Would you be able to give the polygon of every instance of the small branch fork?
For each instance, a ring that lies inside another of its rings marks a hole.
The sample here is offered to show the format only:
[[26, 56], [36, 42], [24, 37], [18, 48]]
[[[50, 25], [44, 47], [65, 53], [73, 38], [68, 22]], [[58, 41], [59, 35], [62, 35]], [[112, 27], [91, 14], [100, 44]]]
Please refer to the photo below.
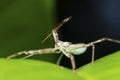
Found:
[[[57, 63], [58, 64], [59, 64], [63, 56], [63, 55], [64, 54], [64, 55], [70, 59], [71, 61], [72, 69], [75, 70], [76, 66], [74, 56], [73, 57], [72, 53], [70, 53], [66, 50], [68, 46], [69, 48], [71, 44], [73, 45], [77, 45], [75, 44], [70, 43], [72, 42], [64, 42], [60, 40], [59, 41], [59, 36], [57, 32], [61, 26], [67, 22], [71, 19], [71, 16], [63, 20], [59, 23], [58, 23], [54, 29], [52, 31], [52, 35], [51, 33], [41, 42], [44, 42], [49, 36], [53, 35], [53, 36], [55, 43], [55, 48], [51, 48], [36, 50], [25, 51], [19, 52], [18, 53], [8, 56], [7, 59], [8, 59], [24, 54], [29, 55], [24, 57], [21, 59], [27, 58], [34, 55], [39, 54], [46, 54], [57, 53], [61, 53], [62, 51], [63, 54], [62, 54], [61, 55], [58, 60]], [[89, 43], [87, 44], [82, 44], [81, 46], [81, 43], [78, 43], [77, 46], [79, 44], [80, 48], [87, 47], [85, 48], [92, 47], [92, 57], [91, 62], [94, 63], [94, 59], [95, 49], [95, 44], [100, 43], [105, 41], [109, 41], [117, 43], [120, 43], [120, 40], [117, 40], [109, 38], [103, 38]]]

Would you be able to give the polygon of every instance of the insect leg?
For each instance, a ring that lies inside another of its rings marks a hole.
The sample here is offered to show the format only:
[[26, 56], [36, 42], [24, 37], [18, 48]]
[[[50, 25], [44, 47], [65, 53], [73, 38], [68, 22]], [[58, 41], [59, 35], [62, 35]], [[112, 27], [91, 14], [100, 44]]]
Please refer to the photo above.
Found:
[[18, 56], [24, 54], [28, 54], [27, 51], [21, 51], [23, 52], [19, 52], [11, 55], [6, 58], [6, 59], [10, 59]]
[[26, 56], [21, 58], [21, 59], [25, 59], [30, 57], [36, 54], [30, 54]]
[[29, 56], [27, 56], [22, 58], [27, 58], [34, 55], [39, 54], [47, 54], [56, 53], [60, 53], [60, 51], [58, 49], [54, 48], [45, 48], [47, 49], [34, 50], [25, 51], [19, 52], [15, 54], [13, 54], [7, 57], [7, 59], [13, 58], [20, 55], [25, 54]]
[[60, 63], [64, 54], [60, 54], [60, 55], [56, 63], [58, 65], [60, 65]]
[[52, 32], [55, 43], [57, 43], [59, 39], [59, 37], [57, 31], [53, 29]]
[[94, 59], [95, 51], [95, 45], [92, 45], [92, 57], [91, 62], [94, 63]]
[[94, 55], [95, 51], [95, 44], [100, 43], [105, 41], [109, 41], [117, 43], [120, 43], [120, 40], [117, 40], [109, 38], [101, 38], [103, 39], [99, 39], [95, 41], [88, 43], [86, 47], [88, 47], [92, 46], [92, 58], [91, 62], [94, 63], [94, 57], [95, 53]]
[[117, 40], [109, 38], [101, 38], [103, 39], [99, 39], [93, 42], [87, 44], [92, 45], [106, 41], [112, 41], [110, 42], [120, 43], [120, 40]]
[[76, 69], [76, 65], [74, 57], [72, 54], [69, 54], [68, 58], [70, 58], [72, 66], [72, 69], [75, 70]]
[[57, 31], [57, 29], [58, 31], [60, 27], [71, 19], [72, 17], [71, 16], [67, 18], [58, 23], [52, 31], [52, 33], [56, 44], [58, 42], [59, 38]]
[[[50, 37], [55, 30], [57, 32], [58, 29], [67, 22], [72, 18], [71, 16], [69, 17], [65, 19], [64, 19], [56, 25], [55, 24], [55, 28], [51, 31], [53, 32], [51, 33], [42, 40], [41, 43], [42, 43]], [[54, 39], [55, 39], [55, 38], [54, 37]]]
[[60, 48], [60, 51], [64, 53], [63, 54], [71, 60], [72, 69], [75, 70], [76, 69], [76, 65], [74, 57], [72, 54], [68, 53], [62, 48]]

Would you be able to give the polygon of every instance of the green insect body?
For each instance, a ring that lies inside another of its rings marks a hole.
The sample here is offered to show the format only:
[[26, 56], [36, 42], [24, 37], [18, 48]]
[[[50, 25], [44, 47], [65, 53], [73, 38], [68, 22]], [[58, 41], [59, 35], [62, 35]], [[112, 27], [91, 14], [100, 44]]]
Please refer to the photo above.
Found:
[[68, 48], [66, 48], [66, 51], [70, 53], [70, 54], [77, 55], [83, 54], [87, 49], [87, 47], [83, 47], [84, 44], [71, 44], [71, 46], [70, 44]]

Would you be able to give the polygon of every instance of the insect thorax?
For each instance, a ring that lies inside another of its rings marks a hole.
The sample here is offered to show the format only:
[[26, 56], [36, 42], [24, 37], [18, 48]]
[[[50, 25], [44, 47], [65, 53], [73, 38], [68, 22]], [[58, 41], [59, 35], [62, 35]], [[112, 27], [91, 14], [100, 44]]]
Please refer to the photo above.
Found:
[[65, 49], [71, 45], [73, 44], [70, 42], [64, 42], [59, 40], [55, 45], [55, 48], [57, 48], [61, 47]]

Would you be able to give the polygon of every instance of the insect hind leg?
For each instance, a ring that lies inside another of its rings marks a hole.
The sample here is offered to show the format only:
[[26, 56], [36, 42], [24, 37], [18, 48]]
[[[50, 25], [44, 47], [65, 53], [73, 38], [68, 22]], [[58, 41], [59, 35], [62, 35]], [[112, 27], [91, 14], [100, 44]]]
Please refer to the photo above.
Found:
[[103, 38], [99, 39], [93, 42], [87, 44], [89, 45], [87, 46], [92, 45], [106, 41], [115, 42], [116, 43], [120, 43], [120, 40], [118, 40], [110, 38]]
[[100, 39], [99, 39], [95, 41], [91, 42], [87, 44], [87, 47], [90, 47], [91, 45], [92, 49], [92, 57], [91, 62], [94, 63], [94, 59], [95, 51], [95, 44], [101, 43], [105, 41], [115, 42], [116, 43], [120, 43], [120, 40], [118, 40], [110, 38], [102, 38]]

